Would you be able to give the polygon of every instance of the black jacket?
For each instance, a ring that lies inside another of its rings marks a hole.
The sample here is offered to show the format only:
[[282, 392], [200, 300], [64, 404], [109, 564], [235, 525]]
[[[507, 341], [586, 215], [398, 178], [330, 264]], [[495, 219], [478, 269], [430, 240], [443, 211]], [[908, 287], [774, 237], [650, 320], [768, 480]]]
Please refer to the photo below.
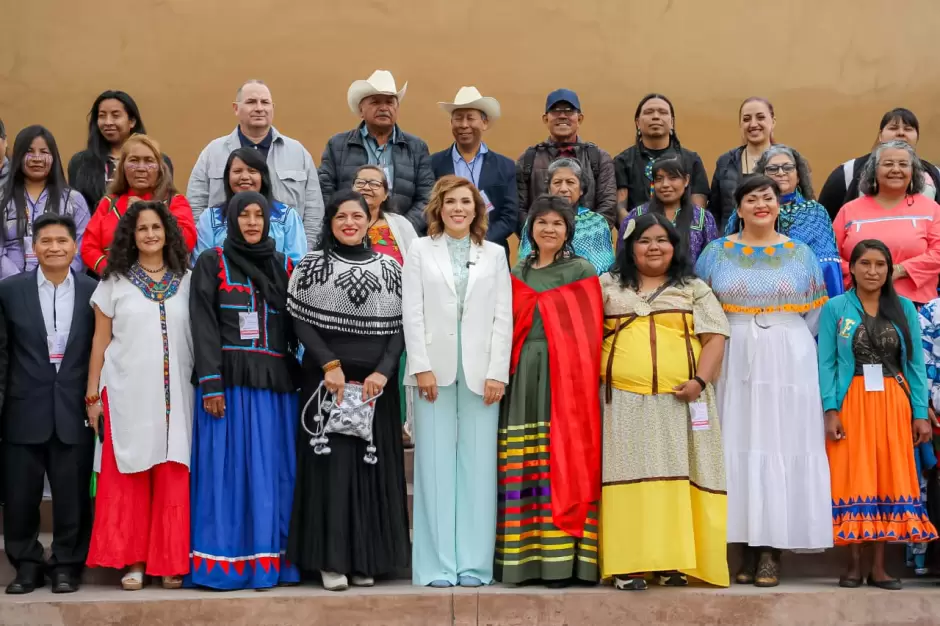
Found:
[[37, 272], [33, 270], [10, 277], [0, 282], [0, 310], [5, 321], [0, 327], [0, 380], [4, 386], [1, 434], [4, 441], [16, 444], [45, 444], [54, 434], [63, 443], [70, 445], [90, 443], [93, 437], [92, 431], [85, 426], [86, 414], [84, 401], [88, 375], [89, 360], [94, 332], [94, 313], [89, 301], [98, 283], [84, 274], [73, 274], [75, 285], [75, 301], [71, 326], [64, 356], [58, 372], [49, 360], [46, 332], [38, 293]]
[[[516, 229], [519, 208], [517, 191], [516, 164], [510, 159], [491, 150], [484, 154], [479, 177], [479, 187], [493, 206], [488, 218], [487, 240], [497, 243], [508, 249], [507, 239]], [[454, 174], [452, 146], [431, 156], [431, 164], [435, 179]]]
[[[861, 172], [871, 156], [871, 153], [853, 159], [852, 176], [850, 181], [846, 181], [845, 169], [849, 161], [839, 165], [833, 170], [827, 179], [819, 195], [819, 201], [826, 209], [831, 219], [834, 220], [843, 205], [859, 197], [859, 181]], [[940, 191], [940, 169], [936, 166], [921, 158], [923, 166], [932, 179], [936, 188]]]
[[713, 175], [709, 197], [708, 209], [713, 215], [718, 226], [720, 234], [724, 232], [725, 226], [736, 209], [734, 198], [734, 192], [742, 177], [742, 155], [744, 147], [740, 146], [723, 154], [718, 158]]
[[[676, 157], [675, 143], [671, 143], [665, 150], [651, 151], [644, 146], [632, 145], [613, 158], [617, 189], [628, 189], [626, 208], [628, 212], [650, 200], [650, 180], [646, 175], [646, 166], [651, 158], [664, 158], [668, 156]], [[707, 197], [709, 193], [708, 179], [701, 157], [695, 152], [680, 146], [680, 153], [683, 166], [690, 176], [691, 194], [699, 194]]]
[[[586, 188], [582, 189], [579, 204], [605, 217], [612, 228], [617, 226], [617, 192], [614, 165], [610, 155], [595, 144], [578, 140], [571, 147], [584, 172], [588, 183]], [[549, 192], [548, 167], [560, 157], [561, 151], [558, 144], [550, 138], [527, 149], [516, 162], [519, 203], [518, 232], [524, 227], [530, 207], [539, 196]]]
[[[393, 211], [404, 215], [411, 221], [419, 235], [425, 233], [426, 227], [423, 211], [428, 202], [434, 179], [430, 162], [430, 154], [427, 144], [418, 137], [404, 132], [396, 127], [392, 156], [393, 178], [391, 192]], [[322, 156], [318, 174], [324, 205], [328, 205], [334, 192], [351, 186], [357, 169], [368, 162], [368, 154], [360, 132], [361, 124], [354, 129], [335, 135], [328, 142]]]
[[[88, 150], [82, 150], [73, 155], [69, 162], [67, 170], [69, 185], [83, 195], [91, 212], [94, 213], [95, 208], [106, 193], [106, 175], [109, 179], [113, 174], [111, 161], [107, 160], [103, 163], [95, 154]], [[173, 166], [169, 157], [163, 153], [163, 159], [167, 166], [172, 178], [173, 172]]]

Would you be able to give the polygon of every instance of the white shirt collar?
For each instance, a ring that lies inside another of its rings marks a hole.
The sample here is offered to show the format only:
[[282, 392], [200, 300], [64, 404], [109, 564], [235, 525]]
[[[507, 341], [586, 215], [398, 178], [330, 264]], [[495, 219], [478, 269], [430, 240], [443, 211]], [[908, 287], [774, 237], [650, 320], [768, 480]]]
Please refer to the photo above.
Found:
[[[40, 288], [47, 283], [54, 286], [44, 275], [42, 271], [41, 266], [37, 266], [36, 270], [37, 272], [37, 283]], [[74, 283], [74, 277], [72, 271], [70, 269], [66, 278], [63, 282], [63, 285], [67, 287], [72, 287]]]

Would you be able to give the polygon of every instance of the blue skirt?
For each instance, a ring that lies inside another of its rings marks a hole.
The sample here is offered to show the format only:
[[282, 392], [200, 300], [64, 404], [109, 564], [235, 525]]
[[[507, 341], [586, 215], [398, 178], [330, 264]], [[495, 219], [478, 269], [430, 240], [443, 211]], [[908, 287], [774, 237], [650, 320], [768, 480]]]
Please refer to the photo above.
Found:
[[191, 568], [186, 583], [223, 590], [272, 587], [280, 583], [296, 583], [300, 581], [299, 571], [285, 559], [296, 471], [295, 441], [298, 418], [298, 397], [296, 393], [282, 393], [244, 387], [232, 387], [224, 391], [226, 410], [223, 418], [215, 418], [204, 411], [201, 391], [197, 389], [191, 464]]

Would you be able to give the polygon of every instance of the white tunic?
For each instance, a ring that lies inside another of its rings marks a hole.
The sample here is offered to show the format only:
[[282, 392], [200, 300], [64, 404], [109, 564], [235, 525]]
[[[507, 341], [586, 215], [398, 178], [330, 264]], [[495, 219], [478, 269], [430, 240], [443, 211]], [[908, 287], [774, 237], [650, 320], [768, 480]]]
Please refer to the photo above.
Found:
[[99, 284], [90, 301], [112, 320], [112, 340], [106, 350], [99, 388], [107, 390], [111, 440], [120, 473], [139, 473], [169, 460], [189, 466], [190, 461], [194, 391], [191, 381], [194, 359], [189, 310], [190, 272], [180, 282], [176, 292], [161, 303], [147, 297], [139, 287], [126, 277], [113, 276]]

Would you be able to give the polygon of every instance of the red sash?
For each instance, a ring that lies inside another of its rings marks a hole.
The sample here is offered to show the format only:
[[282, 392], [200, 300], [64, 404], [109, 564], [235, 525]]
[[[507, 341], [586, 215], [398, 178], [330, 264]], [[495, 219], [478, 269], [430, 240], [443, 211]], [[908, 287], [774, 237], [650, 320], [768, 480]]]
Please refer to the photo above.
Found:
[[551, 507], [554, 525], [571, 536], [582, 538], [589, 507], [600, 498], [601, 468], [601, 429], [599, 388], [601, 351], [603, 336], [603, 299], [598, 277], [590, 277], [540, 293], [513, 276], [513, 308], [514, 324], [511, 372], [516, 370], [522, 345], [531, 330], [535, 308], [539, 306], [548, 344], [551, 397], [550, 464]]

